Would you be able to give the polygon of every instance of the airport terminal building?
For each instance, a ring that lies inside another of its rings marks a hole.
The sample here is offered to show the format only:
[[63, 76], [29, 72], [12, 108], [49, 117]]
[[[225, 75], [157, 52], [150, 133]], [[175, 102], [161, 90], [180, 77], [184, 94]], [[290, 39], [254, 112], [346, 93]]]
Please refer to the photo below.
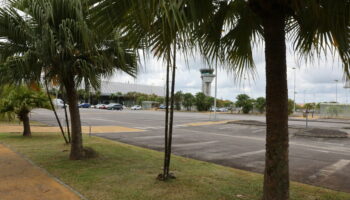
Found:
[[158, 86], [145, 85], [141, 84], [135, 84], [125, 83], [106, 81], [102, 81], [100, 90], [101, 96], [111, 96], [109, 95], [115, 94], [119, 92], [123, 94], [127, 94], [129, 92], [135, 92], [147, 94], [149, 95], [154, 94], [158, 96], [165, 96], [164, 91], [164, 87]]
[[[98, 99], [96, 98], [91, 98], [90, 101], [92, 104], [103, 103], [105, 104], [114, 102], [116, 103], [120, 103], [129, 106], [135, 103], [135, 101], [131, 98], [126, 95], [129, 93], [135, 92], [137, 93], [141, 93], [149, 95], [153, 94], [158, 96], [163, 97], [165, 96], [165, 92], [164, 87], [158, 86], [140, 84], [126, 83], [106, 81], [102, 81], [101, 84], [100, 88], [98, 91], [99, 95]], [[92, 89], [90, 94], [94, 95], [98, 92]], [[82, 86], [80, 89], [84, 89]]]

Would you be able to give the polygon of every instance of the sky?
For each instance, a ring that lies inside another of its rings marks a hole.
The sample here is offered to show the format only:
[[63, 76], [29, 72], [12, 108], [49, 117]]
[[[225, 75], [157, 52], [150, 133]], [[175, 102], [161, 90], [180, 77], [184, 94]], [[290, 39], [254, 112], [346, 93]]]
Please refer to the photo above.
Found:
[[[294, 76], [295, 74], [296, 103], [322, 102], [337, 101], [344, 103], [350, 102], [350, 89], [344, 89], [344, 83], [343, 78], [342, 65], [337, 57], [330, 54], [323, 56], [319, 59], [315, 59], [314, 63], [308, 63], [298, 60], [294, 54], [292, 48], [288, 47], [287, 52], [287, 64], [288, 88], [289, 98], [294, 99]], [[240, 81], [235, 81], [235, 75], [225, 68], [225, 66], [219, 66], [218, 73], [218, 86], [217, 97], [220, 99], [227, 99], [235, 102], [236, 95], [244, 93], [253, 98], [265, 96], [265, 72], [264, 47], [258, 47], [254, 49], [254, 59], [256, 67], [254, 78], [247, 76], [241, 77]], [[184, 56], [178, 55], [177, 63], [176, 82], [176, 91], [190, 92], [194, 94], [201, 91], [201, 81], [199, 69], [208, 67], [199, 54], [185, 59]], [[151, 55], [146, 58], [141, 58], [141, 69], [136, 79], [124, 74], [119, 73], [109, 79], [112, 81], [123, 82], [161, 86], [165, 85], [166, 68], [164, 63], [154, 58]], [[214, 80], [212, 84], [212, 96], [214, 93]], [[295, 66], [295, 70], [291, 69]], [[335, 80], [338, 80], [337, 84]]]
[[[291, 47], [287, 47], [288, 87], [289, 98], [293, 99], [294, 87], [294, 75], [295, 73], [296, 102], [299, 103], [335, 101], [336, 99], [342, 103], [350, 103], [350, 89], [345, 89], [344, 85], [342, 69], [339, 59], [331, 54], [325, 55], [311, 63], [300, 62], [296, 62], [296, 58]], [[223, 66], [219, 66], [218, 75], [218, 86], [217, 97], [221, 99], [227, 99], [235, 102], [236, 95], [244, 93], [254, 98], [265, 96], [265, 71], [264, 50], [261, 46], [254, 49], [254, 59], [256, 67], [254, 79], [251, 76], [241, 77], [240, 82], [234, 80], [238, 78]], [[186, 58], [180, 54], [177, 57], [176, 91], [190, 92], [194, 94], [201, 91], [201, 81], [199, 69], [208, 67], [199, 54]], [[108, 79], [111, 81], [135, 83], [159, 86], [164, 86], [166, 73], [165, 68], [165, 64], [149, 55], [145, 58], [141, 58], [141, 64], [140, 71], [136, 79], [122, 73], [118, 73]], [[214, 80], [212, 86], [212, 94], [214, 94]], [[0, 6], [2, 6], [4, 0], [0, 0]], [[337, 84], [334, 80], [339, 80]], [[291, 69], [295, 66], [295, 70]]]

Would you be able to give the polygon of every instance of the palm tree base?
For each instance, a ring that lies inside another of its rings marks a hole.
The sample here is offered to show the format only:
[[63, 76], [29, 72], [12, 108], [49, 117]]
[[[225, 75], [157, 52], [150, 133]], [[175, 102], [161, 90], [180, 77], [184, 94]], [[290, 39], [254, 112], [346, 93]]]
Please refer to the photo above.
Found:
[[176, 177], [173, 173], [169, 173], [167, 174], [160, 174], [157, 176], [157, 180], [164, 181], [171, 179], [176, 179]]

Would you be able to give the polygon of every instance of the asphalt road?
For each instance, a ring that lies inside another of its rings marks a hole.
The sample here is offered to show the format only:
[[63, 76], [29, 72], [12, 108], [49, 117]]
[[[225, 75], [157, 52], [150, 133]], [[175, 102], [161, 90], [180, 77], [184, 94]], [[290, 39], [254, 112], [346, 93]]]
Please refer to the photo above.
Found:
[[[230, 124], [223, 124], [196, 126], [188, 126], [187, 123], [202, 122], [206, 122], [213, 118], [213, 114], [201, 113], [175, 112], [174, 123], [173, 147], [172, 152], [177, 155], [215, 163], [245, 170], [262, 173], [264, 169], [265, 145], [265, 126]], [[305, 121], [293, 120], [289, 122], [290, 128], [290, 175], [292, 180], [305, 183], [324, 187], [341, 191], [350, 192], [350, 138], [341, 139], [302, 137], [293, 134], [305, 126]], [[143, 132], [127, 133], [111, 133], [95, 134], [95, 135], [109, 139], [161, 151], [164, 149], [164, 112], [160, 111], [113, 111], [90, 109], [80, 109], [83, 125], [102, 126], [122, 126], [147, 130]], [[345, 121], [331, 121], [313, 121], [309, 122], [309, 127], [340, 129], [346, 130], [350, 125]], [[44, 110], [35, 110], [31, 115], [31, 119], [51, 125], [56, 125], [52, 111]], [[218, 114], [217, 120], [252, 120], [264, 122], [265, 120], [263, 116]], [[63, 118], [63, 114], [60, 110], [60, 117]]]

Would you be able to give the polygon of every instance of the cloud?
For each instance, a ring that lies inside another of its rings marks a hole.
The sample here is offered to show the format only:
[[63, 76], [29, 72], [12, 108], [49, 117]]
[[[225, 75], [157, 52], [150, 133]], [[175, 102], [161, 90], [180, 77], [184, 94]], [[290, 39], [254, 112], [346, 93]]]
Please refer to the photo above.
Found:
[[[288, 68], [287, 72], [288, 80], [288, 87], [289, 97], [293, 99], [294, 81], [294, 72], [296, 76], [296, 100], [298, 103], [311, 102], [335, 101], [336, 85], [334, 80], [339, 80], [337, 85], [338, 101], [343, 102], [350, 101], [350, 92], [343, 88], [344, 83], [342, 78], [343, 76], [341, 64], [337, 58], [331, 59], [325, 59], [333, 55], [323, 56], [318, 60], [313, 63], [309, 63], [301, 62], [296, 60], [292, 50], [288, 46], [287, 57], [287, 62]], [[263, 47], [261, 46], [253, 50], [254, 59], [256, 66], [256, 75], [253, 80], [251, 77], [241, 78], [240, 82], [235, 81], [234, 74], [224, 69], [220, 66], [218, 72], [218, 98], [234, 100], [239, 93], [246, 93], [254, 98], [265, 96], [265, 60]], [[187, 62], [184, 55], [178, 54], [177, 59], [176, 86], [176, 91], [181, 90], [184, 92], [196, 93], [201, 91], [201, 81], [199, 69], [207, 67], [201, 56], [198, 53], [188, 57]], [[124, 74], [118, 74], [112, 78], [113, 81], [126, 82], [132, 82], [142, 84], [164, 86], [165, 82], [166, 71], [165, 67], [166, 65], [163, 61], [147, 56], [149, 57], [141, 60], [143, 67], [140, 73], [136, 79], [131, 78]], [[213, 80], [212, 89], [214, 95], [214, 82]], [[296, 67], [295, 73], [292, 67]]]

